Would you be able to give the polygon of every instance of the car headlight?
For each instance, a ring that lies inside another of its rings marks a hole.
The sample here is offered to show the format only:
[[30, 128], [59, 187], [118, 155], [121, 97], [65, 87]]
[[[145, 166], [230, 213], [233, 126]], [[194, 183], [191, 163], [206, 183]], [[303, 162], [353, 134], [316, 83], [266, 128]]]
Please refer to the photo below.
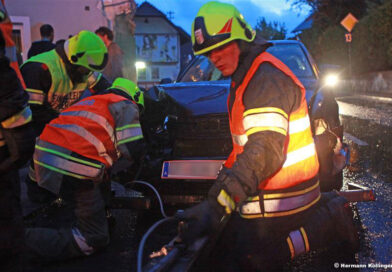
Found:
[[329, 74], [325, 76], [324, 81], [324, 85], [329, 87], [333, 87], [337, 85], [339, 81], [339, 76], [336, 74]]

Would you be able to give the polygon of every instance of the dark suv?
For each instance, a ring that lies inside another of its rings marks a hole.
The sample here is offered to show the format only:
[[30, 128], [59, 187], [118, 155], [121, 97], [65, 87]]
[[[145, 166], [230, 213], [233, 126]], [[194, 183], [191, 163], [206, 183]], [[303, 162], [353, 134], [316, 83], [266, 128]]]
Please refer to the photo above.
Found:
[[[231, 151], [232, 145], [227, 110], [227, 98], [229, 91], [230, 80], [222, 76], [218, 69], [204, 56], [194, 58], [175, 83], [160, 85], [154, 87], [145, 92], [146, 102], [146, 110], [142, 118], [142, 125], [148, 144], [144, 160], [137, 170], [129, 171], [137, 174], [137, 178], [148, 181], [156, 187], [167, 204], [189, 203], [201, 200], [213, 181], [222, 163]], [[342, 182], [342, 175], [340, 170], [337, 174], [332, 174], [333, 162], [333, 151], [338, 138], [342, 138], [342, 131], [339, 120], [338, 105], [329, 90], [322, 88], [318, 67], [303, 44], [297, 41], [281, 40], [283, 41], [270, 41], [274, 44], [267, 51], [281, 60], [290, 68], [306, 88], [306, 98], [309, 105], [312, 127], [314, 133], [321, 166], [320, 173], [322, 190], [340, 189]]]

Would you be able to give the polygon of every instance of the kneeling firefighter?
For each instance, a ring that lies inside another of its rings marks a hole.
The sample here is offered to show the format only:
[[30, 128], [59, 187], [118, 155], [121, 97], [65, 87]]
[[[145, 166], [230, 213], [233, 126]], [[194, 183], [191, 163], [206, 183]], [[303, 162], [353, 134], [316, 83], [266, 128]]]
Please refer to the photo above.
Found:
[[61, 197], [72, 209], [76, 220], [72, 227], [56, 229], [44, 228], [26, 228], [26, 243], [29, 250], [39, 256], [49, 260], [56, 260], [89, 255], [109, 244], [109, 234], [105, 208], [105, 202], [110, 192], [110, 183], [109, 174], [112, 166], [122, 155], [130, 160], [138, 160], [144, 147], [144, 140], [139, 121], [139, 111], [138, 106], [144, 107], [144, 95], [132, 81], [118, 77], [109, 89], [83, 99], [60, 113], [59, 117], [51, 121], [45, 128], [36, 143], [34, 157], [35, 175], [38, 185]]
[[332, 192], [321, 196], [318, 178], [319, 165], [311, 130], [305, 97], [305, 88], [287, 66], [265, 51], [271, 44], [258, 37], [234, 5], [217, 2], [209, 2], [201, 7], [192, 25], [192, 42], [195, 55], [205, 54], [224, 76], [231, 76], [231, 83], [228, 104], [230, 126], [233, 142], [233, 149], [208, 194], [207, 200], [196, 206], [176, 215], [187, 222], [188, 228], [180, 235], [185, 243], [191, 243], [197, 238], [217, 229], [223, 217], [227, 214], [231, 215], [211, 259], [213, 269], [221, 271], [251, 271], [256, 270], [271, 271], [273, 264], [281, 264], [304, 252], [329, 245], [336, 241], [345, 241], [351, 250], [356, 250], [358, 246], [358, 237], [353, 224], [352, 213], [345, 199]]

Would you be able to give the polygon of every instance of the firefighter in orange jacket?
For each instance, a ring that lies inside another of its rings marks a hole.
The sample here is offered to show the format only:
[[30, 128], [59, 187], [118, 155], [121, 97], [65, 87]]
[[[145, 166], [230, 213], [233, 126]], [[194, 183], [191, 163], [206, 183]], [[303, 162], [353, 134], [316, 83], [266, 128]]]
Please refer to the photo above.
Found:
[[209, 193], [206, 201], [177, 215], [188, 222], [188, 230], [181, 235], [187, 244], [203, 234], [216, 228], [224, 215], [232, 214], [218, 245], [219, 249], [214, 251], [212, 260], [227, 260], [213, 264], [223, 271], [238, 271], [242, 269], [269, 271], [271, 265], [284, 262], [300, 254], [319, 247], [326, 246], [330, 242], [340, 238], [346, 240], [352, 249], [356, 249], [358, 241], [350, 214], [351, 210], [345, 208], [346, 200], [333, 192], [321, 197], [318, 178], [319, 165], [311, 131], [304, 88], [289, 68], [276, 58], [265, 51], [271, 44], [256, 36], [254, 31], [239, 12], [233, 5], [217, 2], [209, 2], [201, 7], [192, 25], [192, 42], [195, 55], [206, 54], [213, 64], [221, 71], [222, 75], [232, 77], [228, 105], [230, 127], [233, 143], [233, 150], [225, 163]]
[[121, 155], [130, 160], [137, 160], [142, 153], [144, 143], [142, 131], [140, 126], [138, 105], [143, 106], [144, 102], [143, 94], [134, 83], [126, 79], [118, 78], [108, 90], [99, 92], [76, 103], [60, 113], [59, 117], [51, 121], [45, 128], [36, 143], [34, 157], [35, 175], [38, 185], [63, 198], [73, 209], [76, 221], [72, 228], [51, 229], [47, 228], [32, 228], [26, 229], [26, 246], [37, 255], [46, 259], [56, 260], [89, 255], [109, 244], [109, 235], [105, 209], [105, 197], [110, 191], [110, 186], [102, 186], [110, 183], [107, 177], [112, 166]]

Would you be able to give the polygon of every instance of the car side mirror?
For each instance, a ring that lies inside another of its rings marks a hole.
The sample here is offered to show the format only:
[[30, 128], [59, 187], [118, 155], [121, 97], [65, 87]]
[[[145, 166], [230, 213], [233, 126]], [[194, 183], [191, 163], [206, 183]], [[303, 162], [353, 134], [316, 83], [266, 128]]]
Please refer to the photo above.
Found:
[[162, 80], [161, 78], [160, 84], [168, 84], [173, 83], [173, 80], [170, 78], [163, 78]]

